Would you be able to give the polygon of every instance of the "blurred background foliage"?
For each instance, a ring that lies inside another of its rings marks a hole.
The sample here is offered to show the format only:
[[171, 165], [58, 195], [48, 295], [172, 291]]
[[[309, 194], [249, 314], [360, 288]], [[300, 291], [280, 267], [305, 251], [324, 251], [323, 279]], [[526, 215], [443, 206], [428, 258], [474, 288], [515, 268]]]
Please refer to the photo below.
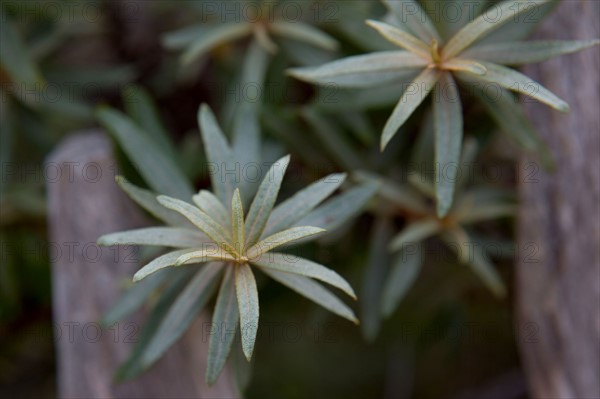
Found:
[[[376, 180], [385, 185], [361, 216], [306, 251], [347, 278], [360, 295], [357, 310], [363, 324], [358, 329], [270, 281], [261, 288], [261, 322], [252, 379], [246, 391], [247, 397], [435, 397], [458, 396], [520, 372], [516, 344], [524, 330], [514, 324], [512, 303], [513, 225], [509, 219], [488, 220], [471, 227], [469, 232], [479, 240], [500, 243], [504, 250], [492, 257], [507, 294], [499, 301], [437, 236], [423, 242], [424, 255], [418, 278], [402, 293], [386, 321], [380, 317], [381, 296], [393, 255], [387, 252], [387, 242], [416, 217], [406, 206], [404, 189], [412, 191], [428, 209], [435, 209], [424, 185], [407, 178], [411, 166], [432, 162], [432, 143], [427, 141], [427, 110], [420, 107], [382, 155], [378, 150], [379, 134], [399, 90], [397, 84], [361, 93], [322, 90], [287, 77], [284, 70], [293, 66], [316, 65], [344, 56], [391, 47], [363, 22], [368, 18], [382, 19], [387, 11], [376, 1], [300, 1], [305, 22], [315, 25], [340, 43], [334, 52], [285, 38], [273, 37], [278, 49], [262, 64], [249, 61], [252, 36], [221, 43], [206, 54], [184, 65], [179, 61], [186, 48], [219, 18], [208, 14], [201, 1], [170, 2], [54, 1], [2, 2], [1, 103], [1, 151], [0, 376], [0, 396], [54, 397], [50, 272], [51, 253], [47, 249], [45, 181], [44, 159], [61, 139], [75, 131], [99, 126], [92, 111], [100, 103], [122, 109], [148, 130], [159, 129], [171, 138], [179, 166], [197, 189], [209, 185], [195, 116], [200, 103], [206, 102], [218, 113], [226, 131], [232, 131], [235, 112], [241, 101], [256, 98], [248, 84], [264, 71], [265, 80], [258, 96], [265, 159], [272, 159], [287, 152], [292, 154], [291, 176], [282, 188], [282, 198], [330, 172], [347, 171], [354, 183]], [[477, 166], [473, 178], [460, 184], [467, 188], [489, 185], [510, 197], [515, 185], [514, 146], [496, 132], [495, 123], [468, 96], [464, 104], [466, 141]], [[134, 184], [145, 185], [123, 151], [119, 153], [119, 168]], [[482, 174], [489, 168], [501, 173], [492, 183]]]

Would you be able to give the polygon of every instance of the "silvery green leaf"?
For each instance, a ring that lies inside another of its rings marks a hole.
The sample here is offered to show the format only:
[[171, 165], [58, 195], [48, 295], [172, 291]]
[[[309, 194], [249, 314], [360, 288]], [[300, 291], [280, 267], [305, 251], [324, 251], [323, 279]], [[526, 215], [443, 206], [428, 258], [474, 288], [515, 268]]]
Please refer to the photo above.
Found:
[[181, 61], [183, 65], [187, 65], [194, 61], [215, 47], [224, 43], [235, 40], [251, 33], [252, 31], [252, 25], [246, 22], [234, 23], [220, 24], [205, 31], [194, 41], [188, 45], [181, 57]]
[[392, 114], [387, 121], [381, 137], [381, 150], [383, 151], [389, 142], [414, 111], [418, 107], [433, 88], [439, 76], [438, 72], [434, 69], [425, 69], [422, 73], [417, 76], [413, 81], [405, 90], [397, 104]]
[[173, 226], [192, 227], [191, 223], [179, 214], [178, 213], [167, 209], [160, 205], [156, 199], [156, 194], [144, 189], [138, 187], [132, 184], [122, 176], [116, 176], [116, 182], [127, 195], [143, 208], [155, 217], [169, 225]]
[[257, 43], [266, 51], [271, 54], [275, 54], [278, 50], [278, 46], [271, 38], [265, 26], [261, 24], [255, 24], [254, 29], [253, 27], [252, 32]]
[[427, 14], [421, 7], [417, 1], [413, 0], [383, 0], [384, 3], [390, 11], [394, 13], [397, 22], [401, 28], [416, 35], [422, 40], [428, 43], [434, 40], [440, 42], [441, 39], [432, 21]]
[[261, 144], [259, 123], [258, 106], [245, 101], [238, 106], [234, 124], [233, 151], [236, 160], [240, 167], [240, 180], [239, 185], [244, 205], [248, 203], [254, 194], [263, 175], [260, 160], [260, 154]]
[[233, 243], [238, 253], [241, 253], [244, 248], [245, 244], [245, 240], [244, 235], [245, 231], [244, 226], [244, 212], [240, 195], [239, 189], [236, 189], [233, 196], [232, 203], [232, 211], [231, 215], [232, 223], [232, 231]]
[[367, 171], [356, 171], [353, 175], [358, 182], [372, 183], [377, 184], [379, 188], [377, 193], [388, 201], [402, 208], [407, 209], [416, 213], [421, 214], [427, 213], [428, 209], [423, 198], [409, 186], [403, 185], [399, 185], [394, 181]]
[[533, 98], [554, 108], [565, 113], [569, 110], [569, 105], [554, 94], [532, 79], [512, 69], [496, 64], [485, 62], [480, 62], [488, 69], [484, 75], [474, 75], [476, 79], [479, 79], [486, 82], [498, 84], [500, 86], [520, 93]]
[[226, 262], [232, 262], [236, 260], [233, 256], [222, 249], [213, 244], [213, 245], [203, 249], [199, 250], [193, 250], [179, 256], [175, 262], [175, 266], [180, 266], [186, 264], [200, 263], [204, 263], [210, 261], [216, 261], [218, 260]]
[[259, 317], [259, 310], [258, 293], [254, 276], [250, 267], [248, 264], [235, 265], [235, 288], [240, 318], [240, 329], [242, 342], [242, 346], [246, 359], [250, 361], [254, 347], [258, 327]]
[[308, 226], [301, 226], [297, 227], [294, 227], [275, 233], [263, 239], [247, 249], [247, 255], [251, 262], [253, 262], [261, 255], [277, 247], [288, 244], [295, 241], [324, 232], [325, 230], [321, 228]]
[[172, 141], [164, 127], [155, 104], [152, 100], [149, 94], [142, 86], [133, 85], [126, 88], [123, 93], [123, 101], [128, 114], [149, 136], [154, 141], [156, 145], [163, 149], [170, 158], [177, 162], [177, 153]]
[[452, 37], [443, 48], [441, 55], [443, 59], [451, 59], [463, 51], [473, 43], [492, 31], [499, 28], [504, 24], [517, 17], [520, 13], [528, 10], [528, 6], [534, 5], [538, 6], [550, 0], [521, 0], [515, 1], [509, 0], [497, 5], [494, 10], [496, 18], [491, 18], [486, 12], [465, 26]]
[[236, 299], [236, 295], [234, 277], [234, 271], [232, 267], [226, 267], [226, 271], [221, 283], [212, 319], [211, 333], [209, 339], [206, 376], [206, 382], [209, 386], [215, 383], [225, 364], [231, 350], [234, 339], [236, 335], [235, 333], [239, 319], [238, 305]]
[[101, 107], [96, 111], [96, 116], [100, 122], [118, 142], [149, 186], [155, 191], [178, 198], [187, 199], [192, 197], [193, 193], [190, 183], [179, 168], [164, 150], [159, 146], [143, 131], [125, 115], [118, 111], [105, 107]]
[[133, 281], [137, 282], [143, 279], [149, 275], [167, 267], [174, 266], [177, 260], [180, 256], [193, 251], [189, 248], [187, 249], [179, 250], [170, 252], [160, 256], [154, 259], [150, 262], [140, 269], [134, 274]]
[[210, 241], [205, 235], [197, 231], [185, 228], [171, 227], [150, 227], [107, 234], [100, 237], [97, 242], [100, 246], [123, 245], [143, 245], [160, 246], [184, 248], [193, 247], [199, 247]]
[[385, 317], [389, 317], [392, 314], [413, 284], [417, 277], [422, 267], [422, 249], [421, 245], [417, 244], [409, 252], [407, 248], [396, 255], [391, 268], [390, 274], [387, 279], [383, 290], [382, 301], [382, 312]]
[[246, 246], [252, 246], [260, 239], [275, 202], [286, 170], [290, 160], [289, 154], [274, 163], [268, 171], [260, 185], [248, 212], [245, 225]]
[[451, 249], [457, 252], [458, 256], [462, 263], [469, 265], [474, 272], [481, 278], [486, 286], [491, 290], [493, 294], [499, 297], [504, 297], [507, 292], [500, 276], [492, 264], [488, 260], [488, 255], [484, 253], [482, 246], [470, 238], [466, 231], [459, 227], [455, 228], [444, 233], [442, 237]]
[[231, 223], [231, 217], [228, 211], [214, 194], [207, 190], [201, 190], [192, 197], [193, 201], [200, 210], [209, 215], [222, 226], [227, 228]]
[[444, 62], [444, 69], [452, 71], [463, 71], [472, 73], [478, 75], [485, 75], [487, 70], [482, 64], [476, 61], [457, 57], [451, 60]]
[[207, 31], [211, 31], [211, 27], [203, 24], [199, 24], [168, 32], [161, 36], [161, 42], [165, 48], [173, 50], [179, 50], [186, 47], [205, 36]]
[[519, 65], [538, 62], [562, 55], [577, 52], [599, 44], [600, 40], [590, 40], [586, 41], [536, 41], [518, 42], [496, 43], [478, 46], [466, 50], [462, 55], [466, 58], [472, 58], [505, 65]]
[[330, 292], [316, 282], [307, 277], [266, 268], [260, 268], [263, 272], [275, 280], [311, 300], [328, 310], [338, 315], [351, 321], [358, 325], [358, 320], [351, 309]]
[[335, 50], [338, 48], [339, 44], [336, 39], [330, 36], [324, 32], [312, 26], [299, 21], [285, 22], [287, 21], [274, 21], [269, 25], [269, 29], [275, 34], [283, 36], [300, 41], [328, 50]]
[[296, 226], [315, 226], [320, 227], [328, 231], [334, 230], [342, 225], [360, 213], [367, 203], [375, 194], [379, 186], [377, 183], [367, 183], [352, 188], [319, 206], [294, 224]]
[[223, 269], [223, 264], [219, 262], [215, 262], [202, 266], [186, 286], [171, 306], [154, 334], [142, 356], [142, 363], [147, 366], [151, 365], [163, 355], [166, 350], [180, 338], [212, 296], [218, 287], [218, 279]]
[[263, 234], [263, 236], [270, 235], [278, 231], [288, 228], [311, 211], [341, 186], [345, 179], [346, 174], [343, 173], [339, 174], [332, 174], [327, 176], [303, 189], [278, 205], [274, 208], [269, 218]]
[[485, 220], [495, 219], [505, 217], [510, 217], [515, 216], [518, 208], [515, 204], [497, 203], [488, 204], [472, 208], [456, 215], [456, 218], [459, 223], [464, 224], [476, 223]]
[[289, 75], [302, 80], [315, 83], [329, 85], [338, 85], [342, 87], [359, 87], [372, 86], [389, 82], [397, 77], [406, 75], [406, 70], [412, 71], [427, 66], [428, 60], [407, 51], [382, 51], [363, 55], [352, 56], [315, 67], [292, 68], [287, 71]]
[[338, 273], [326, 267], [306, 259], [287, 254], [269, 252], [264, 254], [256, 259], [251, 260], [251, 263], [262, 268], [267, 268], [283, 272], [296, 274], [322, 281], [338, 288], [356, 300], [356, 296], [353, 290], [346, 280], [341, 277]]
[[234, 256], [236, 255], [235, 248], [230, 244], [231, 240], [231, 234], [209, 216], [196, 207], [177, 199], [160, 195], [157, 199], [159, 203], [169, 209], [175, 210], [180, 213], [196, 226], [218, 245]]
[[435, 141], [435, 169], [436, 183], [435, 187], [437, 208], [437, 215], [441, 218], [447, 215], [452, 205], [455, 186], [460, 166], [460, 159], [463, 131], [462, 108], [458, 88], [450, 73], [443, 73], [436, 85], [436, 92], [433, 106]]
[[425, 219], [411, 223], [392, 239], [389, 245], [389, 251], [395, 251], [402, 250], [410, 244], [416, 244], [425, 239], [443, 230], [443, 227], [437, 219]]
[[209, 163], [209, 173], [212, 187], [216, 195], [227, 209], [230, 205], [230, 202], [238, 179], [237, 166], [233, 154], [221, 129], [218, 124], [214, 115], [207, 104], [201, 104], [198, 114], [198, 121], [205, 150], [206, 155]]
[[421, 40], [410, 34], [391, 25], [381, 22], [373, 20], [367, 20], [367, 24], [375, 29], [385, 38], [391, 42], [427, 60], [431, 60], [430, 46]]

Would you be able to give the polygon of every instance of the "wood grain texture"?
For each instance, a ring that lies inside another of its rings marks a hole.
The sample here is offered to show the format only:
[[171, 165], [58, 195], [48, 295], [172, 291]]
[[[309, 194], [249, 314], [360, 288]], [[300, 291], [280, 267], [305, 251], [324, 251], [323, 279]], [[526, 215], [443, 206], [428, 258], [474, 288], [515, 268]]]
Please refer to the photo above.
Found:
[[61, 172], [60, 178], [47, 181], [50, 240], [53, 246], [61, 248], [60, 256], [56, 256], [52, 265], [53, 303], [53, 316], [56, 333], [55, 342], [57, 359], [58, 395], [62, 398], [231, 398], [239, 396], [234, 388], [230, 371], [226, 368], [218, 381], [210, 390], [204, 383], [208, 345], [208, 339], [202, 340], [203, 325], [208, 319], [204, 316], [200, 317], [185, 335], [152, 369], [137, 380], [118, 385], [113, 384], [112, 376], [118, 365], [124, 361], [133, 347], [130, 339], [133, 329], [142, 325], [143, 315], [135, 314], [111, 329], [104, 328], [98, 337], [98, 321], [119, 297], [124, 281], [130, 280], [135, 270], [139, 268], [137, 252], [132, 248], [115, 247], [99, 248], [94, 244], [101, 234], [148, 225], [148, 221], [139, 209], [114, 183], [115, 164], [109, 140], [99, 132], [73, 135], [58, 146], [46, 163]]
[[[520, 190], [521, 206], [518, 231], [521, 257], [517, 272], [517, 303], [520, 326], [525, 326], [530, 334], [520, 336], [520, 347], [532, 398], [600, 398], [600, 264], [600, 50], [596, 47], [574, 55], [563, 56], [544, 63], [526, 67], [525, 73], [544, 85], [569, 103], [572, 108], [570, 114], [562, 114], [541, 105], [528, 102], [525, 107], [537, 130], [549, 147], [557, 164], [556, 172], [546, 173], [541, 169], [532, 176], [534, 158], [523, 158], [521, 167]], [[562, 1], [552, 16], [546, 20], [536, 34], [536, 39], [561, 39], [586, 40], [600, 37], [600, 1]], [[536, 263], [526, 256], [532, 242], [537, 250]]]

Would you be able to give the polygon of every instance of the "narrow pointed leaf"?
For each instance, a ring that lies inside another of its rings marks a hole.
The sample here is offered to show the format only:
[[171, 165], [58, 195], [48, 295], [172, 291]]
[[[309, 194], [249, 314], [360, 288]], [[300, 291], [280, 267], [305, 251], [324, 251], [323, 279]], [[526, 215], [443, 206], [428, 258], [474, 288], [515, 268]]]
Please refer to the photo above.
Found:
[[233, 256], [214, 244], [212, 244], [212, 248], [207, 248], [200, 250], [196, 250], [188, 252], [178, 257], [175, 262], [175, 266], [193, 263], [203, 263], [218, 260], [226, 262], [233, 261], [237, 260]]
[[[453, 36], [443, 48], [441, 56], [446, 59], [451, 59], [475, 42], [494, 30], [499, 28], [504, 24], [518, 17], [521, 12], [527, 11], [531, 11], [531, 6], [538, 6], [550, 0], [526, 0], [512, 1], [508, 0], [498, 5], [491, 11], [484, 13], [464, 27]], [[493, 12], [496, 17], [491, 17]]]
[[382, 22], [371, 20], [367, 20], [367, 24], [378, 31], [382, 36], [391, 42], [427, 60], [430, 60], [430, 46], [414, 36], [391, 25]]
[[483, 76], [476, 75], [475, 78], [488, 82], [497, 84], [503, 87], [520, 93], [535, 99], [552, 107], [560, 111], [565, 112], [569, 110], [568, 104], [540, 84], [525, 75], [506, 67], [491, 63], [485, 62], [481, 63], [486, 67], [487, 71]]
[[329, 284], [340, 289], [354, 299], [356, 299], [356, 295], [347, 281], [334, 271], [326, 267], [306, 259], [291, 255], [279, 253], [267, 253], [255, 259], [251, 260], [252, 264], [263, 268], [267, 268], [283, 272], [291, 273], [316, 279]]
[[316, 303], [328, 310], [359, 325], [358, 320], [351, 309], [329, 291], [316, 282], [307, 277], [302, 276], [289, 273], [282, 272], [267, 268], [260, 268], [263, 272], [275, 280]]
[[186, 27], [165, 33], [161, 38], [161, 42], [164, 47], [168, 49], [175, 50], [183, 49], [193, 43], [205, 36], [206, 32], [210, 31], [212, 27], [202, 24]]
[[232, 231], [233, 243], [238, 253], [242, 253], [245, 244], [244, 233], [244, 213], [239, 190], [240, 189], [236, 189], [233, 196], [232, 203]]
[[469, 49], [464, 52], [464, 57], [482, 60], [499, 64], [508, 65], [520, 65], [538, 62], [553, 58], [562, 55], [577, 52], [599, 44], [600, 40], [590, 40], [586, 41], [536, 41], [518, 42], [496, 43], [478, 46]]
[[220, 24], [209, 30], [202, 33], [194, 42], [190, 44], [181, 57], [181, 61], [183, 65], [189, 64], [197, 59], [210, 50], [219, 45], [232, 41], [249, 34], [252, 29], [252, 25], [243, 21], [242, 23], [234, 23]]
[[277, 205], [273, 210], [269, 218], [266, 226], [263, 235], [270, 235], [278, 231], [288, 228], [311, 211], [341, 186], [347, 174], [341, 173], [339, 174], [331, 174], [312, 184], [300, 191], [290, 198]]
[[248, 361], [251, 359], [255, 343], [259, 319], [259, 310], [258, 293], [255, 279], [251, 269], [248, 264], [235, 265], [235, 287], [240, 317], [240, 328], [242, 343], [244, 354]]
[[396, 182], [373, 173], [364, 171], [353, 172], [355, 179], [360, 182], [371, 183], [377, 184], [379, 188], [377, 192], [379, 196], [399, 207], [406, 209], [418, 214], [424, 214], [428, 212], [428, 208], [424, 199], [413, 189], [409, 186], [396, 184]]
[[[407, 70], [410, 71], [426, 67], [429, 61], [424, 58], [407, 51], [383, 51], [362, 55], [352, 56], [315, 67], [292, 68], [287, 71], [288, 74], [296, 78], [306, 81], [321, 84], [338, 84], [344, 87], [363, 87], [365, 78], [376, 84], [378, 80], [385, 82], [389, 80], [388, 76], [395, 77], [398, 72], [403, 73]], [[368, 77], [374, 75], [374, 80]]]
[[416, 245], [412, 248], [408, 248], [402, 251], [397, 255], [393, 262], [389, 276], [384, 287], [382, 299], [382, 312], [385, 317], [389, 317], [392, 314], [413, 284], [417, 277], [422, 267], [422, 249], [420, 245]]
[[427, 219], [425, 220], [417, 221], [410, 224], [406, 227], [397, 235], [391, 240], [389, 247], [390, 251], [397, 251], [402, 249], [409, 244], [416, 244], [425, 239], [441, 231], [443, 227], [437, 219]]
[[209, 215], [223, 227], [229, 226], [231, 223], [231, 218], [228, 211], [215, 195], [211, 192], [207, 190], [200, 190], [199, 193], [193, 196], [193, 201], [200, 210]]
[[485, 220], [489, 220], [504, 217], [511, 217], [516, 215], [517, 207], [512, 204], [493, 203], [472, 208], [467, 211], [456, 215], [457, 220], [462, 224], [476, 223]]
[[189, 221], [179, 214], [160, 205], [156, 199], [156, 194], [144, 189], [138, 187], [132, 184], [122, 176], [116, 176], [115, 180], [122, 190], [126, 192], [129, 197], [155, 217], [160, 220], [172, 226], [187, 226], [191, 227], [192, 225]]
[[197, 231], [183, 228], [169, 227], [151, 227], [108, 234], [104, 235], [98, 239], [98, 245], [106, 246], [115, 245], [147, 245], [185, 248], [192, 247], [199, 247], [210, 241], [205, 235]]
[[454, 71], [464, 71], [472, 73], [478, 75], [485, 75], [487, 69], [480, 63], [472, 60], [460, 58], [454, 58], [454, 59], [444, 62], [444, 69]]
[[184, 174], [169, 156], [144, 132], [125, 115], [118, 111], [105, 107], [100, 107], [95, 114], [100, 122], [119, 143], [148, 185], [157, 192], [183, 199], [191, 198], [193, 192], [190, 184]]
[[247, 249], [247, 257], [253, 262], [261, 255], [277, 247], [288, 244], [294, 241], [326, 231], [324, 229], [316, 227], [306, 226], [301, 226], [299, 227], [293, 227], [274, 234], [263, 239], [258, 243]]
[[269, 170], [261, 183], [248, 212], [245, 226], [246, 246], [253, 246], [260, 238], [274, 205], [286, 170], [290, 159], [289, 154], [275, 162]]
[[393, 12], [396, 18], [397, 23], [407, 31], [415, 34], [422, 40], [428, 43], [435, 39], [440, 43], [441, 39], [432, 21], [427, 14], [421, 7], [417, 1], [413, 0], [383, 0], [383, 2], [391, 12]]
[[462, 143], [463, 129], [462, 109], [457, 85], [450, 73], [443, 73], [436, 86], [436, 92], [433, 109], [435, 138], [435, 186], [437, 209], [437, 214], [440, 218], [446, 216], [452, 205], [454, 194], [454, 190], [460, 166], [460, 156]]
[[194, 276], [192, 280], [188, 283], [172, 305], [160, 324], [144, 353], [142, 359], [143, 364], [150, 366], [163, 355], [165, 351], [179, 339], [196, 318], [198, 314], [204, 307], [216, 290], [218, 286], [218, 277], [221, 273], [223, 269], [223, 264], [219, 262], [204, 265]]
[[228, 252], [233, 255], [236, 255], [235, 248], [230, 244], [231, 240], [231, 234], [227, 231], [213, 219], [208, 215], [196, 207], [187, 203], [186, 202], [165, 196], [159, 196], [157, 199], [159, 203], [167, 208], [179, 212], [195, 225], [218, 245], [222, 247]]
[[140, 269], [134, 274], [133, 281], [135, 282], [139, 281], [152, 274], [158, 271], [167, 267], [174, 266], [178, 258], [183, 255], [192, 251], [192, 249], [185, 249], [183, 250], [179, 250], [167, 253], [156, 258]]
[[324, 32], [310, 25], [297, 21], [288, 22], [284, 21], [275, 21], [269, 25], [269, 29], [275, 34], [283, 36], [322, 48], [326, 50], [336, 50], [339, 46], [337, 40]]
[[215, 383], [225, 364], [231, 350], [236, 334], [237, 325], [239, 320], [239, 314], [235, 288], [234, 271], [232, 267], [227, 267], [218, 294], [212, 320], [212, 329], [209, 340], [207, 362], [206, 381], [209, 386]]
[[257, 42], [263, 49], [269, 53], [274, 54], [278, 51], [278, 47], [276, 43], [271, 39], [267, 30], [264, 25], [259, 25], [254, 26], [253, 33], [254, 37]]
[[402, 95], [393, 112], [387, 121], [381, 137], [381, 149], [383, 150], [401, 127], [415, 110], [423, 101], [434, 87], [439, 75], [437, 71], [433, 69], [426, 69], [413, 80], [408, 86]]

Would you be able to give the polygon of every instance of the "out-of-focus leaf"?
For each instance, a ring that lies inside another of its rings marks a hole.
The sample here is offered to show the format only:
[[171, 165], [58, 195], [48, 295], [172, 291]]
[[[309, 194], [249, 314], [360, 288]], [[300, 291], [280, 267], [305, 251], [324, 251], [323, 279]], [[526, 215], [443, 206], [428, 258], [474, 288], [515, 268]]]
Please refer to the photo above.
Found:
[[339, 45], [336, 39], [330, 36], [324, 32], [310, 25], [297, 21], [290, 22], [282, 21], [275, 21], [269, 25], [269, 29], [275, 34], [287, 37], [291, 39], [297, 40], [328, 50], [336, 50]]
[[198, 24], [173, 31], [165, 33], [161, 38], [162, 44], [168, 49], [176, 50], [183, 49], [204, 36], [211, 28], [211, 27], [202, 24]]
[[239, 319], [239, 313], [235, 290], [234, 271], [232, 267], [226, 267], [226, 271], [221, 283], [212, 319], [212, 330], [210, 335], [207, 362], [206, 381], [208, 385], [213, 385], [216, 381], [223, 368], [231, 350], [236, 335], [235, 332]]
[[265, 268], [260, 268], [263, 272], [275, 280], [303, 296], [313, 301], [328, 310], [338, 315], [351, 321], [358, 325], [358, 320], [351, 309], [330, 292], [319, 284], [306, 277]]
[[560, 55], [574, 53], [599, 44], [600, 40], [589, 40], [587, 41], [539, 41], [496, 43], [473, 47], [467, 50], [463, 55], [466, 58], [472, 58], [505, 65], [519, 65], [543, 61]]
[[246, 22], [234, 23], [221, 24], [206, 30], [200, 35], [192, 43], [188, 45], [181, 57], [181, 61], [183, 65], [187, 65], [194, 61], [203, 55], [203, 54], [217, 46], [242, 37], [251, 33], [252, 31], [252, 25]]
[[399, 185], [390, 180], [372, 173], [364, 171], [359, 171], [352, 174], [358, 182], [369, 182], [378, 184], [378, 194], [390, 202], [404, 209], [407, 209], [416, 213], [423, 214], [427, 213], [428, 209], [422, 197], [409, 186]]
[[222, 226], [225, 228], [231, 225], [231, 216], [229, 212], [212, 192], [205, 190], [200, 190], [199, 193], [193, 196], [193, 201], [200, 210], [209, 215]]
[[457, 220], [462, 224], [476, 223], [485, 220], [495, 219], [503, 217], [510, 217], [515, 215], [518, 208], [515, 204], [491, 203], [483, 206], [475, 207], [466, 212], [456, 215]]
[[260, 24], [255, 26], [252, 30], [252, 32], [256, 41], [263, 49], [269, 53], [274, 54], [278, 51], [278, 47], [276, 44], [271, 38], [265, 26]]
[[341, 123], [355, 135], [358, 140], [367, 146], [371, 145], [375, 136], [375, 130], [370, 121], [366, 113], [360, 112], [348, 112], [339, 114], [338, 117]]
[[387, 121], [381, 136], [381, 150], [384, 150], [386, 146], [393, 137], [414, 111], [418, 107], [433, 88], [438, 78], [439, 74], [433, 69], [425, 69], [405, 90], [397, 104], [392, 114]]
[[367, 24], [377, 30], [385, 38], [395, 44], [415, 54], [420, 56], [426, 60], [430, 60], [430, 49], [428, 45], [421, 40], [410, 34], [391, 25], [381, 22], [373, 20], [367, 20]]
[[389, 275], [385, 283], [382, 298], [382, 312], [385, 317], [389, 317], [392, 314], [413, 284], [417, 277], [422, 267], [422, 248], [420, 244], [416, 244], [409, 253], [408, 247], [396, 255]]
[[209, 242], [209, 238], [196, 230], [174, 227], [150, 227], [107, 234], [100, 237], [97, 241], [98, 245], [106, 246], [117, 245], [143, 245], [160, 246], [184, 248], [202, 246], [203, 243]]
[[255, 279], [251, 269], [248, 264], [235, 265], [235, 288], [240, 318], [240, 328], [242, 343], [242, 347], [246, 358], [249, 362], [252, 356], [258, 328], [259, 316], [258, 292]]
[[442, 41], [431, 19], [421, 7], [417, 1], [411, 0], [383, 0], [384, 3], [395, 16], [399, 27], [404, 30], [415, 34], [422, 40], [429, 44], [433, 40]]
[[268, 219], [275, 202], [286, 170], [290, 160], [289, 155], [280, 159], [273, 164], [265, 176], [249, 209], [245, 226], [246, 246], [253, 246], [260, 238], [266, 225]]
[[435, 163], [437, 215], [441, 218], [446, 216], [452, 205], [456, 180], [460, 166], [460, 156], [462, 143], [463, 129], [462, 108], [458, 88], [450, 73], [443, 73], [437, 83], [433, 109], [435, 137]]
[[419, 221], [413, 222], [406, 227], [398, 234], [393, 238], [389, 245], [389, 250], [394, 251], [401, 250], [409, 244], [416, 244], [425, 239], [441, 231], [443, 227], [437, 219], [425, 219]]
[[106, 107], [101, 107], [96, 111], [96, 116], [100, 122], [118, 142], [149, 186], [158, 192], [178, 198], [187, 199], [192, 198], [193, 192], [190, 184], [173, 160], [126, 116], [120, 112]]

